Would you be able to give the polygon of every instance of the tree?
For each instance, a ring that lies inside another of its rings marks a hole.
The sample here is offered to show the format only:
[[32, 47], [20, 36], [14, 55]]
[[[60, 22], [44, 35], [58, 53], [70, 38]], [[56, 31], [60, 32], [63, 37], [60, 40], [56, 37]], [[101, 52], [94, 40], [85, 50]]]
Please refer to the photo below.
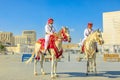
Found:
[[1, 52], [3, 55], [6, 50], [5, 46], [0, 42], [0, 54]]

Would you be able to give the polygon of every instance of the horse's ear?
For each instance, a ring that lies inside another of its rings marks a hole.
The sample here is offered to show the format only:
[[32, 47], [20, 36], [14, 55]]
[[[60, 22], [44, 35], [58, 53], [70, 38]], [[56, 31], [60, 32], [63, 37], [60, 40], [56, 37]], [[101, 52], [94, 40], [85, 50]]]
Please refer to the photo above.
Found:
[[64, 26], [62, 26], [62, 29], [66, 27]]
[[97, 29], [98, 32], [101, 30]]
[[67, 28], [68, 28], [68, 26], [64, 26]]
[[67, 29], [69, 27], [65, 26], [63, 26]]
[[63, 29], [68, 29], [68, 27], [66, 26], [62, 26]]

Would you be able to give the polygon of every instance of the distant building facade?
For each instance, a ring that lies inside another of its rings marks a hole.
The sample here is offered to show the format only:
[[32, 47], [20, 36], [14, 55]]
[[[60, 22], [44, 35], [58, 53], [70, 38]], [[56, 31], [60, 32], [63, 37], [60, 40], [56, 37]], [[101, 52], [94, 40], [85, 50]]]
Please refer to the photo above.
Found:
[[1, 43], [6, 45], [8, 44], [10, 45], [6, 46], [6, 50], [9, 52], [16, 53], [26, 53], [24, 52], [31, 53], [33, 51], [35, 42], [36, 42], [36, 32], [32, 30], [26, 30], [22, 32], [22, 35], [17, 36], [13, 36], [13, 33], [11, 32], [0, 32], [0, 41]]
[[11, 45], [15, 44], [14, 43], [13, 33], [11, 32], [0, 32], [0, 42], [1, 42], [5, 44], [7, 44], [7, 43]]
[[36, 41], [36, 32], [33, 30], [26, 30], [22, 32], [22, 36], [26, 36], [27, 38], [27, 44], [34, 44]]
[[14, 36], [14, 45], [15, 45], [19, 44], [24, 45], [28, 43], [27, 38], [27, 36]]
[[113, 12], [107, 12], [103, 13], [103, 37], [106, 45], [120, 45], [120, 11], [115, 11]]
[[102, 50], [103, 51], [107, 51], [107, 53], [120, 53], [120, 11], [115, 11], [113, 12], [107, 12], [103, 13], [103, 36], [104, 42], [105, 42], [103, 47]]
[[34, 49], [34, 46], [31, 46], [18, 44], [14, 46], [10, 46], [6, 47], [6, 48], [9, 54], [10, 52], [10, 54], [13, 53], [11, 54], [17, 53], [21, 53], [19, 54], [24, 53], [32, 53]]

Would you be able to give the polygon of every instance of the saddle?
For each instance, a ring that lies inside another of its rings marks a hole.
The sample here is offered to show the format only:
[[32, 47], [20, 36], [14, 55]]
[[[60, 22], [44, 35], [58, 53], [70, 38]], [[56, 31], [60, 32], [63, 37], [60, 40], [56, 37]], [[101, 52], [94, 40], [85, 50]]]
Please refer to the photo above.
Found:
[[82, 45], [82, 50], [81, 48], [83, 54], [84, 52], [84, 45]]
[[[63, 50], [61, 49], [59, 52], [58, 49], [55, 44], [55, 40], [58, 38], [54, 35], [50, 35], [49, 41], [47, 49], [54, 49], [56, 58], [59, 58], [62, 54]], [[45, 40], [44, 38], [40, 38], [40, 40], [39, 38], [37, 42], [40, 44], [41, 44], [40, 49], [40, 50], [44, 50]]]
[[[85, 49], [84, 43], [81, 48], [82, 52], [80, 53], [84, 53]], [[100, 52], [99, 51], [96, 45], [96, 52]]]

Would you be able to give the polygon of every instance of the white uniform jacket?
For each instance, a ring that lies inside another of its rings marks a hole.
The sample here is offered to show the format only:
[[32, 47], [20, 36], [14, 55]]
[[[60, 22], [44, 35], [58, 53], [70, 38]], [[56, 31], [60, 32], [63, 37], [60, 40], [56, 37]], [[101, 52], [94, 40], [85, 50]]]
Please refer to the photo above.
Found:
[[46, 24], [45, 29], [46, 34], [49, 35], [53, 34], [55, 31], [55, 30], [53, 26], [54, 25], [48, 24]]
[[86, 39], [93, 31], [93, 29], [86, 28], [84, 31], [84, 37], [81, 44], [82, 46], [83, 44]]
[[50, 35], [52, 35], [55, 31], [55, 27], [54, 29], [53, 25], [49, 24], [46, 24], [45, 27], [45, 49], [47, 49], [48, 44]]

